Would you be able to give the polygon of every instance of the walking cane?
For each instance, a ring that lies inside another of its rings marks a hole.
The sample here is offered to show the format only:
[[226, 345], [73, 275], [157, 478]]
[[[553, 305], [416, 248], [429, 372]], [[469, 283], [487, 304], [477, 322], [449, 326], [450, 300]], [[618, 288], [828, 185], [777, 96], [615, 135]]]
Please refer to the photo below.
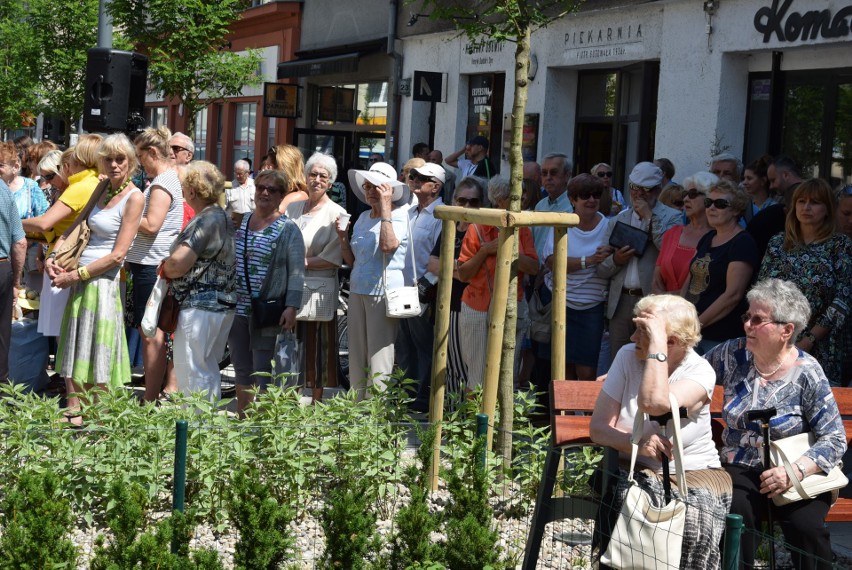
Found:
[[[665, 501], [667, 505], [671, 500], [671, 492], [670, 469], [668, 456], [663, 454], [661, 462], [663, 471], [663, 486]], [[666, 428], [669, 421], [673, 419], [673, 413], [670, 411], [660, 415], [648, 415], [649, 420], [655, 421], [660, 425], [663, 432], [663, 436], [667, 438], [667, 433]], [[682, 406], [679, 410], [680, 417], [684, 419], [687, 415], [687, 409]]]
[[[777, 409], [774, 407], [760, 410], [750, 410], [745, 413], [746, 422], [759, 421], [761, 426], [763, 438], [763, 463], [764, 471], [770, 469], [771, 465], [770, 454], [770, 419], [776, 415]], [[767, 521], [769, 526], [770, 566], [770, 570], [775, 570], [775, 555], [774, 528], [772, 510], [773, 506], [771, 500], [767, 495]]]

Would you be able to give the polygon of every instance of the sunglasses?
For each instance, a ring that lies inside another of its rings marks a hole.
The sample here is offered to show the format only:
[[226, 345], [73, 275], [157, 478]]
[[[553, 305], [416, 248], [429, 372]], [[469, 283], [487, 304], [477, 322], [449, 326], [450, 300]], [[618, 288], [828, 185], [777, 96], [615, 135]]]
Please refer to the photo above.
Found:
[[691, 199], [695, 199], [699, 197], [699, 196], [703, 196], [704, 194], [695, 189], [690, 189], [685, 193], [685, 197], [687, 197]]
[[655, 189], [655, 187], [645, 187], [635, 184], [631, 182], [628, 186], [631, 191], [641, 191], [647, 193], [653, 192]]
[[676, 207], [679, 208], [683, 208], [685, 204], [683, 200], [675, 200], [671, 203]]
[[599, 190], [594, 191], [581, 191], [578, 195], [578, 200], [587, 200], [593, 198], [597, 200], [601, 199], [603, 193]]
[[50, 174], [46, 174], [42, 175], [42, 178], [47, 181], [50, 182], [54, 179], [57, 174], [55, 173], [48, 173]]
[[480, 205], [480, 198], [472, 198], [456, 197], [455, 202], [460, 206], [465, 207], [478, 208]]
[[612, 178], [614, 173], [611, 171], [598, 171], [596, 175], [601, 178]]
[[272, 193], [283, 193], [284, 192], [283, 188], [261, 184], [255, 184], [256, 191], [261, 193], [265, 192]]
[[174, 145], [170, 147], [173, 153], [177, 154], [179, 152], [183, 151], [190, 152], [189, 150], [183, 147]]
[[409, 173], [409, 180], [413, 181], [417, 181], [421, 183], [436, 182], [432, 177], [424, 176], [413, 171]]
[[746, 313], [740, 316], [743, 324], [747, 323], [756, 328], [768, 323], [783, 325], [787, 324], [787, 323], [766, 318], [756, 315], [751, 315], [750, 313]]
[[717, 199], [705, 198], [704, 201], [705, 208], [709, 208], [712, 206], [719, 210], [725, 209], [731, 206], [731, 204], [728, 200], [724, 199]]

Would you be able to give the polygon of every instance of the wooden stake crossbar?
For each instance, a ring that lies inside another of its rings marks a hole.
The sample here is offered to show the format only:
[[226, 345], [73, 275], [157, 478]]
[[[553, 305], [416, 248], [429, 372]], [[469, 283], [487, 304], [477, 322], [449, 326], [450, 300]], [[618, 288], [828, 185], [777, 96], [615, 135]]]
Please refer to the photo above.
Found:
[[[432, 491], [437, 491], [440, 462], [441, 424], [444, 406], [451, 289], [455, 256], [456, 222], [461, 221], [499, 227], [497, 263], [493, 284], [493, 294], [488, 316], [488, 334], [482, 412], [488, 416], [487, 447], [491, 447], [499, 377], [499, 372], [513, 248], [516, 228], [531, 226], [554, 226], [553, 299], [565, 299], [568, 247], [567, 228], [579, 225], [579, 217], [575, 214], [530, 211], [516, 212], [490, 208], [474, 209], [442, 205], [435, 208], [434, 217], [443, 220], [439, 283], [437, 291], [431, 391], [430, 396], [430, 422], [437, 426], [430, 477]], [[565, 302], [553, 304], [552, 319], [552, 379], [558, 379], [565, 373]]]

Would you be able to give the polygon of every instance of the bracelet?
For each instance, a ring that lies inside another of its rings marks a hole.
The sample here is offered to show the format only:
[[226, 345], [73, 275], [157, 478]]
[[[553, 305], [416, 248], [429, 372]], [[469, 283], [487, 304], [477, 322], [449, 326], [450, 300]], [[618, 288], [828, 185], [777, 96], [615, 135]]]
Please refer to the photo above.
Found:
[[580, 259], [580, 260], [581, 269], [586, 269], [587, 267], [586, 260], [586, 256], [582, 256]]
[[51, 250], [50, 255], [47, 256], [48, 259], [54, 259], [56, 256], [56, 252]]
[[78, 266], [77, 271], [79, 276], [82, 281], [86, 281], [90, 279], [91, 277], [90, 273], [88, 271], [85, 266]]
[[383, 223], [392, 223], [392, 219], [386, 218], [382, 218], [380, 221]]

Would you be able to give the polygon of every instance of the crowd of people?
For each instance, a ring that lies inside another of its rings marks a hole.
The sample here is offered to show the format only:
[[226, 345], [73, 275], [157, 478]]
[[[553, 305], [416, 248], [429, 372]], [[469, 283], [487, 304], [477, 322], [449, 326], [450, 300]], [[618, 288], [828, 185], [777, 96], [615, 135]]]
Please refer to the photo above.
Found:
[[[68, 394], [83, 394], [93, 386], [116, 387], [131, 381], [124, 315], [138, 328], [159, 279], [182, 307], [173, 333], [159, 328], [142, 338], [146, 401], [156, 401], [178, 390], [220, 397], [219, 357], [228, 345], [236, 377], [238, 414], [270, 383], [276, 338], [289, 330], [305, 345], [301, 376], [319, 400], [323, 387], [347, 382], [361, 400], [384, 388], [397, 368], [414, 381], [411, 409], [424, 412], [429, 404], [434, 332], [434, 290], [441, 271], [441, 222], [434, 215], [438, 205], [507, 208], [510, 196], [509, 178], [499, 175], [488, 157], [489, 140], [477, 135], [448, 157], [420, 142], [400, 171], [373, 155], [366, 169], [348, 170], [349, 189], [359, 204], [347, 208], [335, 158], [318, 152], [307, 158], [293, 145], [278, 145], [269, 150], [255, 175], [248, 160], [237, 160], [231, 185], [215, 165], [193, 159], [192, 140], [165, 128], [148, 128], [134, 136], [86, 134], [64, 152], [45, 142], [22, 149], [0, 142], [0, 318], [8, 322], [24, 278], [36, 279], [41, 290], [38, 331], [55, 340], [56, 370], [66, 381]], [[793, 484], [782, 470], [760, 470], [753, 423], [743, 419], [748, 408], [776, 406], [775, 438], [812, 430], [818, 440], [800, 462], [801, 476], [833, 468], [846, 448], [830, 389], [852, 381], [852, 240], [852, 186], [833, 189], [821, 178], [804, 179], [790, 157], [762, 157], [746, 167], [731, 154], [711, 157], [708, 169], [675, 182], [675, 164], [664, 158], [634, 165], [624, 192], [614, 187], [614, 168], [603, 162], [576, 176], [568, 155], [556, 152], [524, 165], [524, 208], [540, 212], [574, 212], [580, 223], [568, 230], [565, 377], [589, 380], [607, 374], [593, 421], [593, 438], [629, 455], [635, 415], [663, 411], [671, 391], [689, 411], [684, 437], [689, 492], [711, 518], [690, 520], [700, 531], [684, 551], [689, 568], [718, 566], [719, 514], [732, 509], [753, 526], [762, 514], [755, 494], [777, 494]], [[497, 228], [459, 221], [453, 252], [447, 383], [450, 393], [463, 399], [483, 382], [497, 251]], [[519, 231], [516, 385], [547, 391], [552, 345], [531, 339], [530, 297], [553, 303], [553, 229], [537, 227]], [[336, 320], [299, 317], [310, 294], [305, 282], [334, 282], [342, 265], [351, 266], [348, 309], [349, 378], [338, 378]], [[777, 510], [789, 542], [829, 557], [826, 533], [814, 530], [830, 504], [824, 496]], [[650, 486], [657, 486], [659, 459], [670, 454], [671, 443], [649, 424], [637, 440]], [[709, 433], [709, 402], [714, 384], [725, 385], [725, 448], [716, 451]], [[390, 307], [389, 294], [417, 286], [421, 311], [401, 319]], [[80, 423], [85, 412], [79, 397], [68, 397], [65, 415], [69, 423]], [[66, 252], [83, 230], [90, 238], [72, 266], [64, 262]], [[0, 335], [0, 378], [8, 377], [8, 327]]]

